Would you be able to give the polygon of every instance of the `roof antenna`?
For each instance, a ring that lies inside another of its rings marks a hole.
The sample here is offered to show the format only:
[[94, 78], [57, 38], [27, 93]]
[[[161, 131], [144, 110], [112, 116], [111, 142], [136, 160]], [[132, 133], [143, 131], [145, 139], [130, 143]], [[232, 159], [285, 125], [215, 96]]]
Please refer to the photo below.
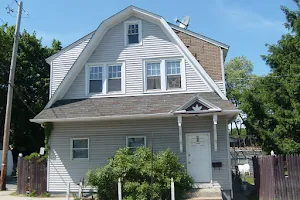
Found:
[[174, 19], [176, 23], [179, 23], [179, 27], [184, 28], [182, 29], [187, 29], [188, 25], [189, 27], [190, 16], [185, 16], [181, 22], [177, 17]]

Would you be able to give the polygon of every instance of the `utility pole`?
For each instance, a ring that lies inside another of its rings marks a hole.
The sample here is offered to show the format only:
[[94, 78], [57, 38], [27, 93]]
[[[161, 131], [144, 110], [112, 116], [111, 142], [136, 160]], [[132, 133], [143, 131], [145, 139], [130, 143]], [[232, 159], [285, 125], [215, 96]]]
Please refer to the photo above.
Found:
[[17, 19], [14, 37], [14, 41], [12, 54], [10, 70], [8, 86], [7, 100], [6, 111], [5, 119], [4, 132], [3, 142], [2, 163], [1, 171], [0, 184], [0, 191], [2, 191], [6, 190], [6, 185], [7, 163], [7, 158], [9, 142], [10, 134], [10, 130], [11, 114], [12, 108], [13, 92], [14, 80], [16, 61], [17, 54], [18, 50], [19, 34], [21, 18], [22, 10], [22, 6], [23, 4], [21, 0], [18, 5], [18, 10]]

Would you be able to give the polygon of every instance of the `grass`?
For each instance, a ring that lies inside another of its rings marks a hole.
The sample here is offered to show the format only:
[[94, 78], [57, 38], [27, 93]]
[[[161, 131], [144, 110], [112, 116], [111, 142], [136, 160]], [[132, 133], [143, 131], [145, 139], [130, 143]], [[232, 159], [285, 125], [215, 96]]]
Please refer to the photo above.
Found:
[[243, 181], [244, 181], [252, 185], [254, 185], [254, 178], [252, 176], [246, 175], [242, 177], [241, 177]]

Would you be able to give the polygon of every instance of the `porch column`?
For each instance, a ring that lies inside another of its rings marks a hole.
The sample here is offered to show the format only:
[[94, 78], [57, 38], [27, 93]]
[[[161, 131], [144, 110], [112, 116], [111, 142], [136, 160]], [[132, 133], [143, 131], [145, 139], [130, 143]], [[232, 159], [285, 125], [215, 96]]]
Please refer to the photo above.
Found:
[[214, 150], [217, 151], [217, 128], [218, 118], [217, 114], [213, 114], [213, 125], [214, 139]]
[[180, 115], [178, 115], [178, 120], [179, 134], [179, 138], [180, 152], [181, 154], [183, 152], [182, 137], [182, 116]]

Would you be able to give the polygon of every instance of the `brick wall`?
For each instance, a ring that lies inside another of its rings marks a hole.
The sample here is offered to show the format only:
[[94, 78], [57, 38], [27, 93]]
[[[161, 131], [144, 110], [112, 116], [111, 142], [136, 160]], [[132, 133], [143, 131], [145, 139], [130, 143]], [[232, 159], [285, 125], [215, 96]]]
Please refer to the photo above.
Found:
[[221, 64], [220, 53], [220, 49], [219, 47], [200, 39], [189, 35], [180, 31], [174, 30], [174, 31], [179, 37], [198, 61], [205, 70], [212, 78], [214, 80], [222, 80], [222, 73]]

